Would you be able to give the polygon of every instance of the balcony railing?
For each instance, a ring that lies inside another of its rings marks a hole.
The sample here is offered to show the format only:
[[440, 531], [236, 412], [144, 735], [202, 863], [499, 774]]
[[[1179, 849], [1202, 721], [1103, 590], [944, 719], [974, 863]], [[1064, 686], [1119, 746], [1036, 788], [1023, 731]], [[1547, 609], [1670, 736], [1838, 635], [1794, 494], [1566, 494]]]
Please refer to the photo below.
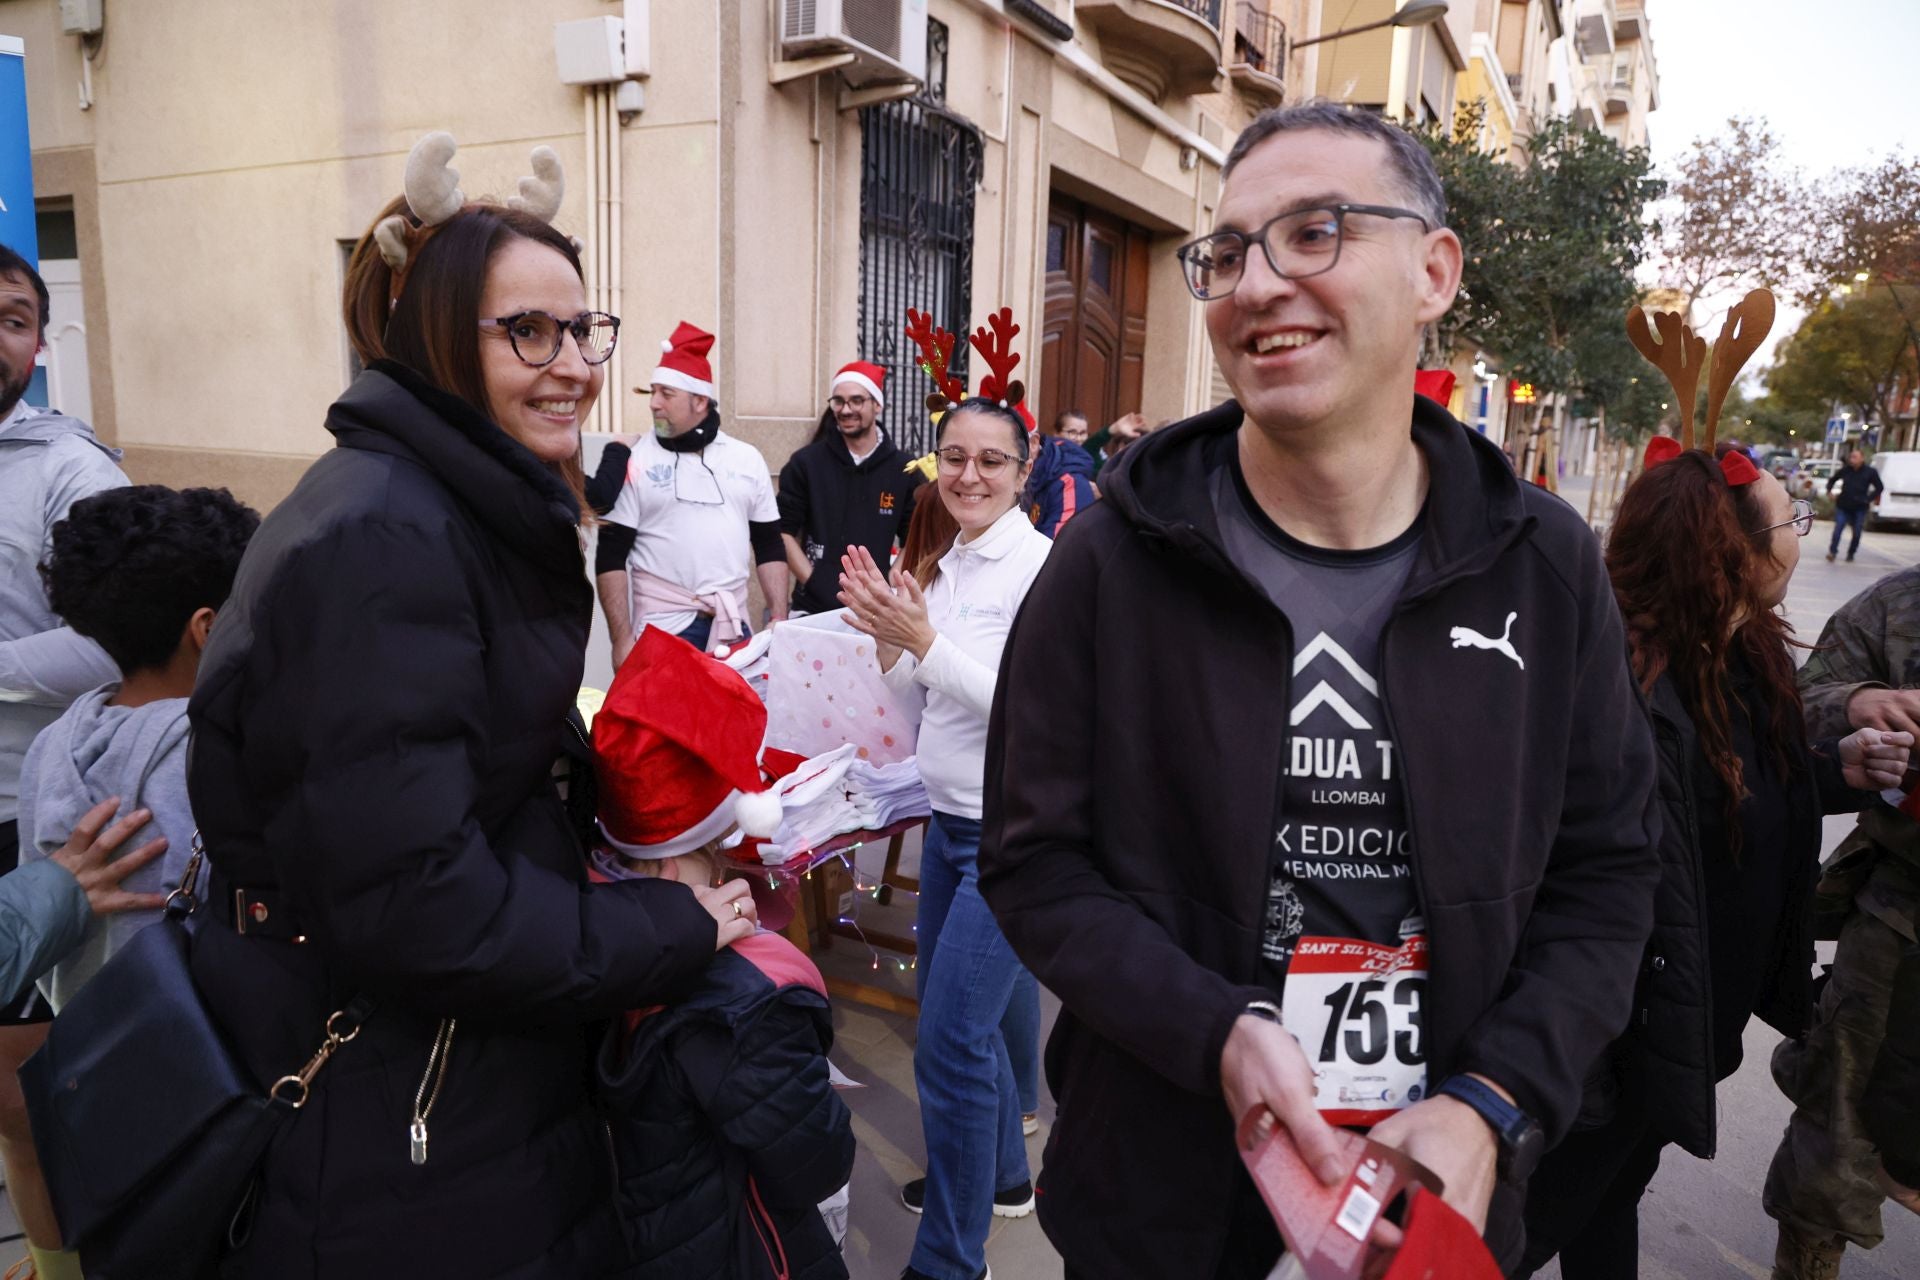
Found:
[[1219, 25], [1221, 6], [1221, 0], [1165, 0], [1167, 2], [1194, 14], [1217, 29]]
[[1244, 64], [1253, 70], [1283, 80], [1286, 55], [1286, 30], [1283, 22], [1253, 0], [1241, 0], [1236, 15], [1236, 62]]

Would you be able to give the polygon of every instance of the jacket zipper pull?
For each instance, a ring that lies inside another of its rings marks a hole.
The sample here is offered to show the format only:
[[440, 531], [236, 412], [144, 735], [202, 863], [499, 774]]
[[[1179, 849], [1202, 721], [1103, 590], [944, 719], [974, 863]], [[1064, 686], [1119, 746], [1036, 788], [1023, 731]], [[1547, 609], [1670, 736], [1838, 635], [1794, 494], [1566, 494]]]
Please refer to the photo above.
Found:
[[417, 1090], [410, 1127], [410, 1160], [416, 1166], [425, 1165], [428, 1157], [428, 1134], [427, 1119], [436, 1102], [445, 1079], [456, 1021], [448, 1018], [439, 1024], [426, 1068]]

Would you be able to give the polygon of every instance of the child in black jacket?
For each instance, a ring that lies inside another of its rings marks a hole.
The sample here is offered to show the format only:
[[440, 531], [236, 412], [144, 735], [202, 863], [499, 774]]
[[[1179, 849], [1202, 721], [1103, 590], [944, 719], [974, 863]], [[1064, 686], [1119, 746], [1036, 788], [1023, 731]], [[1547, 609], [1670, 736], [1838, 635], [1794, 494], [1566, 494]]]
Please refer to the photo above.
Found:
[[[693, 989], [670, 1004], [627, 1014], [610, 1030], [596, 1064], [619, 1167], [619, 1203], [641, 1277], [840, 1280], [849, 1274], [818, 1205], [848, 1183], [854, 1152], [850, 1113], [832, 1086], [827, 1060], [833, 1028], [823, 980], [810, 960], [778, 934], [758, 933], [717, 954]], [[647, 627], [592, 726], [599, 782], [600, 845], [594, 856], [595, 877], [614, 879], [648, 875], [697, 886], [711, 882], [719, 846], [736, 827], [736, 805], [749, 830], [768, 835], [756, 759], [767, 719], [763, 704], [738, 674], [674, 636]]]

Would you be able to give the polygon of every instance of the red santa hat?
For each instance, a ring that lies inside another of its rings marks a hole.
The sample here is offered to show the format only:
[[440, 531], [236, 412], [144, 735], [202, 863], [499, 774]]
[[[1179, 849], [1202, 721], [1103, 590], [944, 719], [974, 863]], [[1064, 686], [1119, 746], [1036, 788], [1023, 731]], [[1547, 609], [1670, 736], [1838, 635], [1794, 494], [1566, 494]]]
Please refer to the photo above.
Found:
[[593, 724], [601, 831], [613, 848], [633, 858], [658, 859], [687, 854], [738, 825], [748, 836], [771, 837], [782, 816], [779, 798], [765, 787], [758, 758], [768, 722], [765, 706], [740, 674], [670, 633], [648, 626], [618, 673]]
[[708, 354], [715, 340], [715, 336], [681, 320], [670, 338], [662, 343], [663, 356], [651, 376], [652, 386], [669, 386], [712, 399], [716, 396]]
[[833, 387], [850, 382], [862, 387], [871, 395], [877, 406], [884, 408], [883, 388], [887, 371], [881, 366], [866, 361], [853, 361], [841, 367], [834, 376]]

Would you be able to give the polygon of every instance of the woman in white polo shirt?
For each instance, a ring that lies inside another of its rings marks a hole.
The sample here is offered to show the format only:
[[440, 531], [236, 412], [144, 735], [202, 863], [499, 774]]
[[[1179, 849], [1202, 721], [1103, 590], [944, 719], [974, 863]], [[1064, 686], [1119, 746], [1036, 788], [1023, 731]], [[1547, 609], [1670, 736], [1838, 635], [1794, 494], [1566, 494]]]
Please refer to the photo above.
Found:
[[924, 1214], [905, 1279], [968, 1280], [985, 1275], [984, 1247], [993, 1215], [1023, 1216], [1034, 1203], [1021, 1126], [1022, 1112], [1000, 1023], [1023, 971], [978, 891], [976, 871], [989, 714], [1002, 652], [1011, 623], [1052, 545], [1017, 504], [1030, 468], [1028, 428], [1018, 414], [996, 401], [976, 397], [956, 405], [940, 420], [938, 493], [960, 530], [926, 590], [902, 567], [890, 584], [865, 550], [855, 549], [843, 560], [843, 599], [852, 624], [875, 638], [884, 679], [900, 693], [917, 687], [925, 694], [917, 761], [934, 809], [922, 855], [917, 932], [920, 1017], [915, 1064], [929, 1175], [903, 1189], [908, 1207]]

